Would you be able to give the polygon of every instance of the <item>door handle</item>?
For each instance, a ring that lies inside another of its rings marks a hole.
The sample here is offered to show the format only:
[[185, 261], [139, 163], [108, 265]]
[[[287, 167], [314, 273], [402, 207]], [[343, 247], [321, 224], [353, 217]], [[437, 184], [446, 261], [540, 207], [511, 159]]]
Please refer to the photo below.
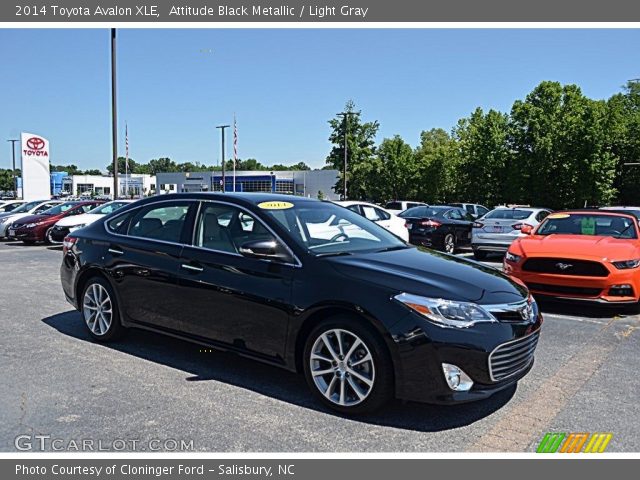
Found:
[[182, 263], [181, 268], [191, 271], [196, 272], [201, 272], [205, 269], [202, 267], [196, 266], [188, 264], [183, 264]]
[[109, 247], [108, 250], [108, 252], [114, 255], [122, 255], [125, 253], [121, 250], [113, 247]]

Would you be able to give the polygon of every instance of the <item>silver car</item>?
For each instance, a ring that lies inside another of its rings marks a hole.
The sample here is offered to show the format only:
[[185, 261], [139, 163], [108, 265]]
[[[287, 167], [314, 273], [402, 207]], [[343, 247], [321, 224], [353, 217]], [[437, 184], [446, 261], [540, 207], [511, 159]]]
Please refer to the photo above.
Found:
[[550, 214], [552, 210], [541, 208], [519, 207], [512, 208], [504, 207], [498, 207], [474, 222], [472, 229], [472, 239], [471, 244], [475, 258], [479, 260], [484, 259], [489, 252], [506, 252], [513, 241], [520, 236], [525, 235], [520, 231], [525, 224], [535, 228], [546, 216]]

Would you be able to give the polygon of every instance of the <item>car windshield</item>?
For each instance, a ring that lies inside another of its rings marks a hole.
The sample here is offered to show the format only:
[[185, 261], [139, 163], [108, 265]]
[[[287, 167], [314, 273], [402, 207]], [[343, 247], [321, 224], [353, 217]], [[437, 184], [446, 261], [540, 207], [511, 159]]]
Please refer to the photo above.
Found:
[[442, 214], [445, 210], [449, 210], [451, 207], [444, 207], [440, 208], [436, 207], [418, 206], [406, 210], [398, 215], [403, 218], [416, 217], [434, 217]]
[[32, 201], [34, 202], [29, 202], [20, 206], [12, 211], [12, 213], [23, 213], [27, 212], [38, 205], [42, 203], [42, 201]]
[[561, 234], [570, 235], [608, 236], [612, 237], [630, 239], [634, 239], [638, 238], [634, 220], [632, 218], [620, 215], [611, 215], [580, 213], [562, 213], [549, 215], [546, 220], [542, 223], [536, 234], [541, 235]]
[[388, 202], [385, 206], [386, 209], [397, 210], [402, 210], [402, 204], [399, 202]]
[[533, 213], [531, 210], [511, 209], [497, 209], [488, 213], [483, 217], [486, 219], [497, 219], [518, 220], [522, 220], [526, 219]]
[[[348, 254], [359, 252], [366, 252], [410, 248], [404, 242], [383, 228], [352, 211], [329, 202], [315, 202], [303, 201], [290, 206], [288, 201], [284, 208], [271, 208], [265, 207], [263, 211], [287, 230], [294, 241], [309, 252], [317, 256]], [[264, 202], [277, 204], [281, 202]]]
[[77, 203], [73, 202], [67, 202], [69, 203], [64, 203], [51, 208], [43, 212], [42, 211], [42, 215], [57, 215], [61, 213], [63, 213], [72, 208], [78, 205]]
[[106, 215], [111, 213], [129, 204], [128, 202], [111, 202], [97, 208], [90, 212], [91, 214], [102, 215]]

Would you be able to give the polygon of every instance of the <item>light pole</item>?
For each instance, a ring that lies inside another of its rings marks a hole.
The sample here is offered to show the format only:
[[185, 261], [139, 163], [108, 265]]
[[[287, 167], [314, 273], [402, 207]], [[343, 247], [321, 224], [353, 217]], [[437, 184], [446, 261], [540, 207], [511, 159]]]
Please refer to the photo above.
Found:
[[221, 129], [221, 136], [222, 168], [222, 192], [225, 193], [225, 159], [225, 129], [230, 127], [228, 125], [220, 125], [215, 128]]
[[112, 110], [112, 150], [113, 172], [113, 198], [115, 201], [118, 197], [118, 166], [117, 143], [117, 100], [116, 77], [116, 29], [112, 27], [111, 32], [111, 88]]
[[337, 116], [343, 117], [345, 122], [344, 133], [344, 155], [343, 178], [343, 200], [347, 200], [347, 176], [348, 142], [348, 123], [349, 115], [359, 115], [361, 112], [354, 112], [349, 111], [337, 113]]
[[11, 142], [12, 154], [12, 171], [13, 177], [14, 195], [14, 199], [17, 199], [17, 180], [15, 162], [15, 143], [20, 141], [18, 140], [20, 139], [9, 139], [8, 142]]

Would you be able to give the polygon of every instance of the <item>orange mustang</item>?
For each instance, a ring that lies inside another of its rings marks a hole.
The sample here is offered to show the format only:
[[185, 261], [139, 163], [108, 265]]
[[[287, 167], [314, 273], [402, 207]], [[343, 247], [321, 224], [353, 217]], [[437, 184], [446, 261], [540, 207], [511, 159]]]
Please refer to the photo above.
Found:
[[638, 309], [640, 297], [640, 235], [638, 221], [632, 214], [602, 210], [578, 210], [552, 213], [534, 230], [527, 225], [521, 231], [529, 235], [516, 239], [510, 246], [504, 260], [505, 273], [525, 283], [532, 293], [568, 299], [575, 299], [614, 304], [629, 304]]

